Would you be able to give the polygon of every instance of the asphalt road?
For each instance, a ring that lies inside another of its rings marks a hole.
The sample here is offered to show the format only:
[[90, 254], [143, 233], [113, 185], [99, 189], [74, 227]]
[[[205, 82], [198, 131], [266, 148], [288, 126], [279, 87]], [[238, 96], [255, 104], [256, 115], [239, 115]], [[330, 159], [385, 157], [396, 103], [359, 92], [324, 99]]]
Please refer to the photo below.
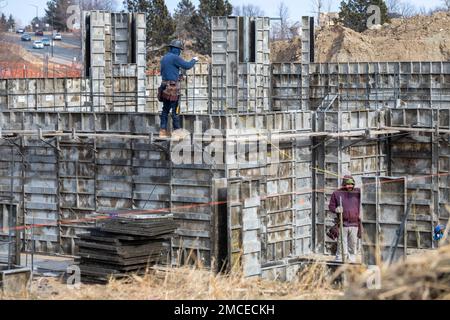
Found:
[[[70, 34], [63, 34], [62, 41], [54, 41], [53, 54], [54, 60], [62, 62], [69, 63], [73, 62], [75, 57], [77, 62], [80, 60], [81, 54], [81, 43], [80, 39], [76, 35]], [[44, 37], [39, 37], [33, 34], [29, 34], [33, 37], [31, 41], [20, 41], [21, 34], [14, 34], [10, 33], [5, 36], [5, 40], [19, 45], [31, 53], [37, 56], [42, 60], [47, 52], [50, 58], [52, 57], [52, 46], [47, 46], [43, 49], [33, 49], [33, 41], [40, 40]], [[51, 33], [45, 33], [44, 36], [45, 37], [51, 38]]]

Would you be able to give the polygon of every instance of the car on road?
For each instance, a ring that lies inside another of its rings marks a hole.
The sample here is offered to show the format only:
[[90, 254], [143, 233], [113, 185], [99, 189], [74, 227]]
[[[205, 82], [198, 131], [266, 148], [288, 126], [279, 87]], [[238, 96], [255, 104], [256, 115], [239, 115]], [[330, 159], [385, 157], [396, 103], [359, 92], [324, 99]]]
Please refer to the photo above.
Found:
[[37, 40], [33, 42], [33, 48], [36, 49], [44, 49], [44, 43], [41, 41]]
[[44, 36], [44, 32], [42, 30], [38, 30], [35, 32], [35, 36]]
[[42, 40], [41, 40], [45, 47], [46, 46], [50, 46], [51, 44], [51, 40], [49, 38], [45, 37], [46, 38], [42, 38]]
[[54, 40], [58, 40], [61, 41], [62, 39], [62, 35], [59, 33], [55, 33], [57, 34], [54, 34], [53, 38]]
[[17, 29], [16, 32], [18, 34], [23, 34], [24, 33], [24, 29]]
[[21, 37], [21, 41], [31, 41], [31, 36], [28, 34], [23, 34]]

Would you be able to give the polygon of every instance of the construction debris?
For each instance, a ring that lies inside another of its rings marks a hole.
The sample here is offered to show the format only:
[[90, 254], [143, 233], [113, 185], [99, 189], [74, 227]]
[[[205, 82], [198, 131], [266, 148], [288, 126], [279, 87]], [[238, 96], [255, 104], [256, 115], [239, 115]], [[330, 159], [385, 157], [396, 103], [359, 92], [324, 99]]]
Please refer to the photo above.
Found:
[[108, 282], [111, 277], [116, 278], [124, 278], [129, 272], [140, 273], [145, 272], [149, 266], [159, 263], [165, 263], [169, 257], [170, 249], [170, 238], [176, 229], [176, 225], [171, 215], [156, 215], [155, 217], [142, 219], [130, 218], [121, 218], [110, 220], [105, 222], [99, 227], [94, 229], [87, 235], [81, 235], [78, 243], [79, 249], [81, 277], [83, 282], [103, 283]]

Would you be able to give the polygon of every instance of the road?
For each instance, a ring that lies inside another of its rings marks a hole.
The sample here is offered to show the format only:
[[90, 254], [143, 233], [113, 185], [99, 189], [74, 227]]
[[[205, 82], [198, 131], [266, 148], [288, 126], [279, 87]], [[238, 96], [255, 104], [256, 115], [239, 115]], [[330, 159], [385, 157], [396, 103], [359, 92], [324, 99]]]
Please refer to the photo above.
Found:
[[[53, 54], [53, 60], [58, 63], [65, 64], [69, 64], [73, 62], [75, 57], [77, 62], [79, 62], [81, 55], [81, 41], [79, 37], [75, 35], [66, 33], [62, 35], [62, 41], [54, 41]], [[29, 34], [32, 36], [32, 41], [25, 42], [20, 40], [21, 34], [15, 34], [9, 33], [5, 35], [5, 40], [19, 45], [21, 46], [29, 52], [35, 55], [40, 59], [44, 59], [45, 56], [48, 52], [50, 60], [52, 57], [52, 48], [49, 46], [47, 46], [43, 49], [33, 49], [33, 41], [40, 40], [44, 37], [38, 37], [33, 34]], [[45, 33], [44, 36], [45, 37], [51, 38], [51, 33]]]

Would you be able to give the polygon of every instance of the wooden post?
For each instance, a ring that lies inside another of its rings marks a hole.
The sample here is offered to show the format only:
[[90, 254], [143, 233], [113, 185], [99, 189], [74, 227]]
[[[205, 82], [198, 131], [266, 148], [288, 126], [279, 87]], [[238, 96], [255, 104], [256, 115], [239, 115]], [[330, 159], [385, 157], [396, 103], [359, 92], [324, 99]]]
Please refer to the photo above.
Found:
[[[341, 212], [340, 214], [339, 212], [340, 224], [340, 242], [341, 248], [342, 262], [346, 264], [346, 260], [344, 252], [344, 243], [343, 239], [344, 235], [343, 220], [343, 212]], [[339, 205], [342, 209], [343, 211], [342, 198], [340, 195], [339, 200]]]

